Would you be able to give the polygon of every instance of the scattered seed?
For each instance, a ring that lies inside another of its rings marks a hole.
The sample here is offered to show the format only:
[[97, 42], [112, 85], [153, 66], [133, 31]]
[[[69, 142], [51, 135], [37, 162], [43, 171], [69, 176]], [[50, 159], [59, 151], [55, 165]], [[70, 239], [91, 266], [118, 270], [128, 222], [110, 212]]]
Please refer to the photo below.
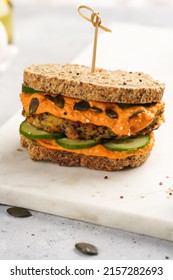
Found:
[[136, 117], [138, 115], [143, 112], [143, 110], [139, 110], [137, 111], [130, 116], [129, 119]]
[[90, 111], [91, 110], [97, 113], [102, 113], [102, 109], [97, 107], [90, 107]]
[[12, 207], [7, 209], [8, 214], [9, 214], [14, 217], [16, 217], [23, 218], [32, 216], [32, 215], [27, 209], [19, 207]]
[[74, 106], [74, 110], [81, 111], [85, 111], [89, 109], [90, 109], [90, 105], [87, 101], [83, 100], [76, 103], [75, 101]]
[[139, 82], [142, 82], [141, 78], [140, 80], [139, 78]]
[[32, 114], [36, 111], [39, 105], [39, 100], [37, 98], [33, 98], [30, 103], [29, 109], [29, 113]]
[[56, 106], [60, 108], [64, 108], [64, 106], [65, 102], [63, 97], [59, 94], [55, 96], [57, 97], [54, 98], [54, 102]]
[[80, 242], [82, 243], [77, 243], [75, 244], [75, 248], [82, 253], [88, 255], [97, 255], [98, 253], [98, 249], [93, 245], [88, 243], [84, 243]]
[[121, 195], [120, 198], [121, 199], [123, 199], [125, 197]]
[[106, 111], [106, 115], [111, 118], [118, 118], [118, 116], [117, 112], [111, 109], [107, 109]]
[[67, 112], [62, 113], [65, 115], [67, 115]]
[[163, 185], [163, 182], [159, 182], [159, 185]]
[[127, 83], [125, 82], [123, 82], [123, 85], [127, 85]]
[[108, 179], [108, 176], [104, 176], [104, 179]]
[[169, 259], [169, 257], [167, 256], [165, 256], [165, 259]]

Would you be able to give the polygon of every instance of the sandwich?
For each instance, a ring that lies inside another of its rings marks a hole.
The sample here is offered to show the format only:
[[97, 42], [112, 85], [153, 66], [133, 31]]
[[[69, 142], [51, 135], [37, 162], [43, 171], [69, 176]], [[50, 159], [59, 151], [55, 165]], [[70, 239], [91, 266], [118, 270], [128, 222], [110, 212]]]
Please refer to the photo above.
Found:
[[63, 65], [55, 64], [45, 64], [43, 65], [31, 65], [24, 70], [24, 79], [20, 96], [23, 108], [22, 114], [26, 118], [20, 125], [21, 146], [27, 148], [31, 160], [40, 161], [44, 160], [56, 163], [61, 166], [81, 166], [93, 169], [111, 171], [118, 170], [128, 167], [136, 167], [141, 165], [147, 160], [154, 145], [154, 135], [153, 130], [157, 129], [164, 120], [164, 102], [162, 101], [165, 85], [141, 72], [130, 72], [118, 70], [113, 71], [97, 68], [95, 72], [91, 73], [90, 68], [84, 65], [70, 64]]

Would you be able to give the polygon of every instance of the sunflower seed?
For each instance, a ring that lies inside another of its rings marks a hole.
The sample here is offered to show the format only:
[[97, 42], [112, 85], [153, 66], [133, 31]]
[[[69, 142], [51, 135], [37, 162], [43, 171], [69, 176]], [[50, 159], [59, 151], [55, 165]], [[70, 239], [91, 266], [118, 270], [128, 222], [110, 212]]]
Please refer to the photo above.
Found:
[[30, 103], [29, 109], [29, 113], [32, 114], [36, 111], [39, 105], [39, 100], [37, 98], [33, 98]]
[[32, 216], [32, 215], [27, 209], [19, 207], [12, 207], [7, 209], [8, 214], [9, 214], [14, 217], [16, 217], [23, 218]]
[[80, 242], [82, 243], [77, 243], [75, 244], [75, 248], [79, 251], [84, 254], [91, 255], [96, 255], [98, 254], [98, 250], [94, 245], [87, 243]]

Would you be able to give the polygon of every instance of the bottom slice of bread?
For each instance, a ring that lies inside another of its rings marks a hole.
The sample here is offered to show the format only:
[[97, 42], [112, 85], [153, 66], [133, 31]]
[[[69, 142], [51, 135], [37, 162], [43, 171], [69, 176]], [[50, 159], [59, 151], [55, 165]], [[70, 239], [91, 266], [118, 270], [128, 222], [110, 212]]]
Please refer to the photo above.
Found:
[[21, 143], [22, 147], [27, 148], [31, 159], [35, 161], [49, 161], [57, 164], [61, 166], [79, 166], [86, 167], [92, 169], [109, 171], [120, 170], [126, 167], [137, 167], [141, 165], [146, 161], [150, 154], [151, 149], [146, 152], [145, 154], [141, 155], [135, 155], [120, 159], [112, 159], [104, 157], [92, 156], [88, 156], [80, 154], [75, 153], [70, 151], [66, 151], [50, 149], [39, 145], [36, 141], [29, 139], [24, 136], [21, 136]]

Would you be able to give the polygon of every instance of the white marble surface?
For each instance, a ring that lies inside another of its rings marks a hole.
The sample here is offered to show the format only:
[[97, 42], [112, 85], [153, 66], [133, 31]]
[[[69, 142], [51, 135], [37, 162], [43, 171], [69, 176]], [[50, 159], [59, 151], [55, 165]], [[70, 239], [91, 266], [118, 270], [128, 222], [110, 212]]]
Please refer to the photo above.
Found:
[[[165, 239], [173, 241], [173, 222], [172, 213], [173, 201], [172, 176], [172, 166], [168, 159], [173, 157], [169, 150], [169, 146], [162, 150], [161, 147], [166, 144], [162, 139], [158, 141], [150, 159], [144, 165], [139, 168], [116, 172], [109, 172], [95, 171], [84, 168], [72, 168], [60, 167], [53, 164], [42, 162], [34, 162], [30, 160], [26, 151], [19, 151], [20, 146], [19, 144], [18, 125], [21, 120], [20, 114], [16, 114], [5, 126], [1, 127], [0, 138], [0, 202], [9, 205], [18, 206], [38, 211], [106, 226]], [[164, 164], [167, 159], [167, 166]], [[103, 178], [108, 175], [108, 179]], [[163, 185], [158, 184], [163, 181]]]
[[[84, 259], [88, 257], [79, 255], [74, 249], [75, 242], [83, 241], [93, 243], [99, 248], [99, 255], [93, 258], [95, 259], [158, 259], [173, 258], [173, 243], [168, 241], [127, 232], [74, 220], [32, 211], [33, 217], [21, 220], [10, 217], [6, 212], [7, 206], [1, 206], [0, 218], [1, 222], [1, 227], [0, 234], [1, 242], [0, 259], [11, 259]], [[5, 73], [0, 77], [1, 89], [1, 106], [0, 119], [1, 125], [20, 108], [20, 103], [18, 97], [22, 80], [22, 72], [24, 67], [32, 63], [40, 63], [51, 62], [64, 63], [72, 61], [75, 57], [93, 37], [92, 32], [88, 33], [88, 23], [78, 24], [79, 18], [75, 15], [73, 6], [52, 8], [45, 5], [42, 7], [36, 6], [28, 6], [26, 10], [23, 4], [16, 6], [16, 43], [19, 48], [19, 53], [17, 59]], [[147, 7], [141, 10], [130, 8], [124, 9], [120, 7], [116, 8], [104, 7], [103, 11], [110, 22], [116, 18], [122, 21], [151, 25], [167, 27], [172, 27], [171, 8], [167, 6], [157, 7], [152, 6], [151, 9]], [[159, 199], [168, 201], [168, 214], [171, 206], [171, 199], [167, 192], [172, 183], [170, 174], [171, 170], [171, 163], [165, 173], [161, 168], [154, 171], [161, 177], [152, 176], [158, 193]], [[164, 132], [168, 127], [165, 126], [158, 131], [159, 139], [167, 146], [167, 141]], [[68, 31], [73, 27], [77, 29], [75, 33], [68, 33], [69, 37], [65, 36], [60, 23], [65, 18], [64, 27]], [[149, 165], [158, 158], [160, 151], [157, 151], [157, 145], [155, 150], [147, 164]], [[16, 148], [16, 142], [12, 141], [13, 137], [4, 143], [9, 143], [11, 147]], [[169, 162], [169, 156], [163, 153], [164, 162]], [[163, 188], [159, 188], [159, 180], [163, 181]], [[168, 82], [168, 91], [171, 92], [172, 85]], [[11, 154], [11, 161], [10, 166], [12, 167], [13, 156]], [[139, 170], [146, 169], [146, 164]], [[45, 40], [45, 36], [49, 36], [49, 40]], [[109, 185], [110, 181], [103, 180]], [[171, 116], [171, 111], [166, 114]], [[118, 202], [124, 203], [125, 199]], [[158, 209], [161, 206], [156, 203]], [[149, 199], [154, 195], [150, 194]], [[35, 28], [33, 33], [33, 23]], [[33, 45], [33, 41], [38, 43]], [[161, 15], [165, 14], [164, 19]], [[171, 137], [169, 143], [171, 146]], [[170, 121], [167, 126], [171, 125]], [[58, 175], [54, 174], [54, 178]]]

